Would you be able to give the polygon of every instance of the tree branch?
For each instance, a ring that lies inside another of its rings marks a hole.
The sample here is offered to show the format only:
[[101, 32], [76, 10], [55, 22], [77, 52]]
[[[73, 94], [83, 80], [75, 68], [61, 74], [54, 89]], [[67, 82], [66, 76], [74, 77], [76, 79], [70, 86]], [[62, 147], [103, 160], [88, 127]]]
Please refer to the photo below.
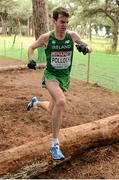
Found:
[[103, 13], [107, 15], [114, 23], [115, 21], [114, 15], [113, 17], [109, 12], [108, 13], [105, 9], [101, 8], [97, 8], [93, 9], [90, 9], [89, 13], [90, 11], [90, 15], [93, 15], [99, 13]]
[[117, 5], [119, 6], [119, 0], [116, 0]]

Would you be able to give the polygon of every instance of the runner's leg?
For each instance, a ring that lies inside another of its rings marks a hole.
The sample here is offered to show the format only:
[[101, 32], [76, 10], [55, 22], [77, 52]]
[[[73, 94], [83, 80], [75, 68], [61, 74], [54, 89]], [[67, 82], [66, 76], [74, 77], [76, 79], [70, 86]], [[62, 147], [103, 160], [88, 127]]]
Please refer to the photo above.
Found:
[[58, 138], [60, 128], [62, 120], [63, 115], [65, 110], [66, 100], [64, 93], [60, 87], [59, 86], [58, 82], [54, 81], [52, 81], [46, 80], [46, 86], [49, 92], [55, 103], [52, 110], [52, 126], [53, 138]]
[[39, 101], [37, 105], [39, 107], [41, 107], [47, 111], [51, 114], [52, 114], [52, 111], [54, 107], [55, 102], [54, 101], [52, 97], [51, 96], [51, 100], [49, 101]]

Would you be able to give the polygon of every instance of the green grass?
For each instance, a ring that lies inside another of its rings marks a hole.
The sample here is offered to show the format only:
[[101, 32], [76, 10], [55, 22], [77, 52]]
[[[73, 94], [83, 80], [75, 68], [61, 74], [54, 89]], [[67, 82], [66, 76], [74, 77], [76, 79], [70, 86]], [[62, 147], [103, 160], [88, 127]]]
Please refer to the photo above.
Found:
[[14, 47], [12, 49], [12, 45], [14, 36], [4, 37], [6, 36], [0, 36], [0, 55], [3, 56], [14, 57], [12, 58], [22, 59], [23, 61], [27, 61], [27, 52], [29, 45], [31, 45], [35, 40], [36, 39], [32, 37], [28, 37], [18, 36], [17, 35]]
[[[114, 91], [118, 91], [119, 93], [119, 47], [118, 45], [118, 50], [116, 55], [109, 54], [111, 51], [111, 39], [96, 38], [91, 40], [93, 41], [90, 43], [93, 48], [93, 52], [91, 55], [90, 62], [90, 66], [89, 81], [92, 82], [98, 83], [100, 85], [110, 89]], [[14, 48], [12, 48], [13, 39], [14, 37], [13, 36], [9, 37], [6, 37], [0, 36], [0, 56], [6, 56], [11, 57], [22, 60], [26, 62], [27, 60], [27, 52], [29, 45], [31, 45], [35, 40], [35, 38], [31, 37], [23, 37], [17, 36]], [[78, 79], [85, 81], [87, 81], [87, 71], [88, 57], [78, 53], [76, 50], [74, 53], [74, 58], [72, 72], [72, 76]], [[35, 51], [35, 57], [37, 60], [37, 51]]]
[[[90, 65], [89, 78], [89, 82], [97, 83], [100, 85], [115, 91], [118, 91], [119, 93], [119, 55], [114, 55], [102, 53], [97, 52], [93, 52], [90, 57]], [[75, 78], [85, 81], [87, 81], [88, 62], [88, 55], [85, 56], [76, 52], [74, 54], [74, 58], [72, 72], [72, 76]]]
[[[94, 51], [97, 52], [103, 52], [108, 54], [112, 53], [111, 47], [112, 41], [112, 39], [108, 38], [99, 37], [101, 38], [96, 37], [98, 38], [92, 38], [91, 45]], [[117, 50], [117, 54], [119, 54], [119, 46], [118, 44]], [[90, 43], [87, 39], [86, 41]], [[118, 43], [119, 45], [119, 42]]]

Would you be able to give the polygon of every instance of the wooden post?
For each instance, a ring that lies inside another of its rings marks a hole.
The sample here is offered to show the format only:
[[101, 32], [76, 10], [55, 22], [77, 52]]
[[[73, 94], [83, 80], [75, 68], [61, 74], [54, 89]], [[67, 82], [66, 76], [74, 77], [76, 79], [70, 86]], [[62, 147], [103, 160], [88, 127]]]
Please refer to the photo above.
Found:
[[90, 69], [90, 53], [88, 53], [88, 62], [87, 75], [87, 82], [89, 82]]
[[[37, 138], [33, 141], [17, 147], [4, 151], [0, 152], [0, 178], [22, 178], [27, 179], [40, 174], [65, 161], [54, 161], [50, 156], [50, 150], [49, 152], [50, 147], [51, 135], [50, 135], [41, 139]], [[66, 158], [66, 160], [75, 155], [84, 152], [89, 149], [95, 147], [104, 145], [108, 145], [119, 141], [119, 115], [115, 115], [115, 116], [110, 117], [77, 126], [64, 129], [62, 129], [60, 133], [61, 133], [60, 139], [62, 144], [61, 148]]]
[[23, 42], [21, 42], [20, 55], [20, 60], [22, 60], [23, 47]]
[[4, 39], [4, 56], [6, 56], [6, 41]]

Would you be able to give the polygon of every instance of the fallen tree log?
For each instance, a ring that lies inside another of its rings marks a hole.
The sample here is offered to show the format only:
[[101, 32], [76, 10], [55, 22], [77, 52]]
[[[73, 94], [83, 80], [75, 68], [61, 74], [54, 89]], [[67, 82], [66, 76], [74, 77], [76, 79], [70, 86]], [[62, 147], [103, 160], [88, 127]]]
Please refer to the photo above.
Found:
[[[8, 71], [21, 70], [28, 69], [27, 65], [14, 65], [10, 66], [0, 67], [0, 72]], [[37, 69], [43, 68], [47, 65], [43, 64], [38, 64], [37, 67]]]
[[[65, 161], [55, 161], [51, 159], [49, 151], [51, 138], [51, 135], [48, 136], [43, 138], [42, 139], [38, 138], [33, 141], [23, 145], [7, 150], [0, 152], [0, 177], [3, 178], [31, 178], [40, 174]], [[115, 115], [115, 116], [110, 117], [77, 126], [64, 129], [61, 130], [60, 136], [62, 147], [63, 152], [66, 156], [66, 160], [71, 158], [71, 156], [73, 156], [78, 153], [79, 154], [86, 151], [88, 149], [99, 146], [111, 144], [119, 141], [119, 115]]]

